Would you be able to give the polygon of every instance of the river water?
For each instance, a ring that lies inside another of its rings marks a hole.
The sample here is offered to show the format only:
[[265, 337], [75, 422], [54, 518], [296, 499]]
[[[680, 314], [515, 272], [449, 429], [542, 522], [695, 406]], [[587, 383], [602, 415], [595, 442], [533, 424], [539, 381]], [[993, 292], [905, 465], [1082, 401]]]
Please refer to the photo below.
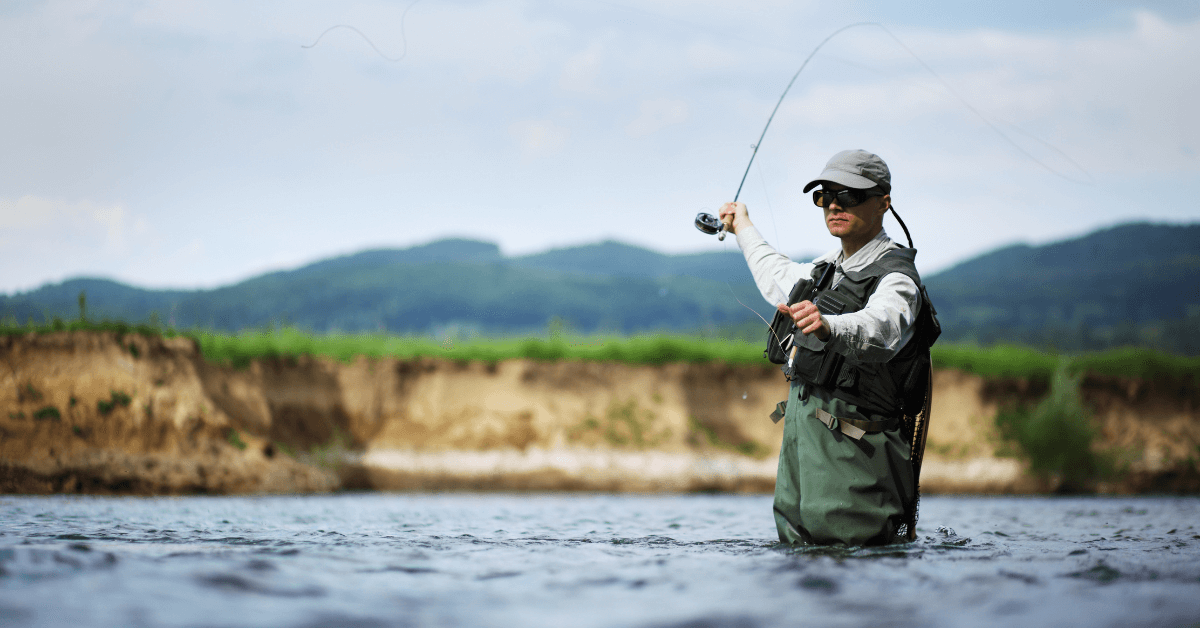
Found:
[[922, 505], [919, 542], [882, 548], [789, 550], [775, 544], [770, 496], [711, 495], [351, 494], [330, 496], [181, 498], [0, 497], [0, 626], [251, 626], [286, 627], [527, 626], [740, 627], [773, 626], [1200, 626], [1200, 498], [1019, 498], [925, 497]]

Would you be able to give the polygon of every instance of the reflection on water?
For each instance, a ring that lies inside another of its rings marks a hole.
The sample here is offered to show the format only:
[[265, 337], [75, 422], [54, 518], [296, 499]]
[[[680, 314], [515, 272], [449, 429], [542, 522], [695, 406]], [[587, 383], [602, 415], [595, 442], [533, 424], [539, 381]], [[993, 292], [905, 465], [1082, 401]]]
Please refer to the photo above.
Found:
[[817, 625], [832, 626], [1195, 626], [1200, 619], [1200, 498], [923, 498], [919, 542], [889, 547], [788, 549], [775, 543], [770, 496], [472, 495], [371, 495], [308, 497], [218, 498], [0, 498], [0, 626], [648, 626], [661, 627]]

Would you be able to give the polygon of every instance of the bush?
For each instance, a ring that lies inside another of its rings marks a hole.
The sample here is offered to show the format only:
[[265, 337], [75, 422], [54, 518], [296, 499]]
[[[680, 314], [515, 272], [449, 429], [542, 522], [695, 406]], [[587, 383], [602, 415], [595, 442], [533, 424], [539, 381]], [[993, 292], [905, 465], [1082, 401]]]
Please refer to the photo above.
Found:
[[61, 412], [54, 406], [46, 406], [34, 412], [33, 417], [36, 419], [48, 419], [56, 421], [61, 420]]
[[996, 424], [1002, 437], [1017, 445], [1021, 454], [1029, 460], [1031, 470], [1041, 476], [1060, 479], [1063, 488], [1074, 489], [1097, 479], [1108, 469], [1103, 460], [1092, 450], [1097, 431], [1092, 423], [1089, 410], [1084, 406], [1079, 390], [1082, 374], [1072, 374], [1068, 362], [1062, 359], [1052, 375], [1050, 390], [1047, 397], [1032, 407], [1009, 407], [996, 414]]
[[98, 400], [97, 405], [98, 412], [102, 415], [108, 415], [117, 407], [128, 407], [131, 403], [132, 399], [129, 395], [121, 391], [110, 391], [111, 395], [109, 400]]

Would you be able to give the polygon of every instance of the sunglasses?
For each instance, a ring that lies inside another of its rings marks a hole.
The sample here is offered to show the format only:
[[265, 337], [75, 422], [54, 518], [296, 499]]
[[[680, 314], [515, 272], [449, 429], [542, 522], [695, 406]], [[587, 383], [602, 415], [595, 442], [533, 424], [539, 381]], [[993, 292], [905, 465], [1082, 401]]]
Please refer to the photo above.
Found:
[[844, 209], [854, 207], [863, 203], [868, 198], [872, 196], [883, 196], [879, 192], [871, 190], [849, 189], [845, 189], [834, 192], [822, 189], [813, 191], [813, 201], [816, 206], [823, 208], [829, 207], [835, 199], [840, 207]]

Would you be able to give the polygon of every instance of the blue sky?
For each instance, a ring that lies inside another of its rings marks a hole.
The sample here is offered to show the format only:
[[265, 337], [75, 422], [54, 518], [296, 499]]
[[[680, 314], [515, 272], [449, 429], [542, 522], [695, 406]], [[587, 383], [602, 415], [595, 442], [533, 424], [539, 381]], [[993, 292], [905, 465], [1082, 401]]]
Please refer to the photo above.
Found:
[[[369, 247], [402, 247], [456, 235], [495, 241], [510, 255], [613, 238], [670, 253], [734, 249], [692, 229], [692, 216], [731, 200], [757, 137], [783, 87], [816, 44], [843, 25], [879, 21], [938, 75], [934, 76], [884, 31], [867, 25], [846, 31], [824, 47], [797, 81], [765, 140], [742, 195], [765, 236], [788, 254], [835, 247], [801, 188], [838, 149], [863, 148], [879, 153], [893, 169], [895, 205], [911, 228], [926, 274], [1005, 243], [1052, 241], [1131, 220], [1190, 223], [1200, 218], [1193, 190], [1200, 186], [1200, 4], [1193, 2], [895, 2], [473, 1], [394, 2], [5, 2], [0, 13], [0, 293], [76, 276], [104, 276], [147, 287], [208, 287]], [[348, 28], [321, 33], [339, 23], [359, 28], [393, 63]]]

